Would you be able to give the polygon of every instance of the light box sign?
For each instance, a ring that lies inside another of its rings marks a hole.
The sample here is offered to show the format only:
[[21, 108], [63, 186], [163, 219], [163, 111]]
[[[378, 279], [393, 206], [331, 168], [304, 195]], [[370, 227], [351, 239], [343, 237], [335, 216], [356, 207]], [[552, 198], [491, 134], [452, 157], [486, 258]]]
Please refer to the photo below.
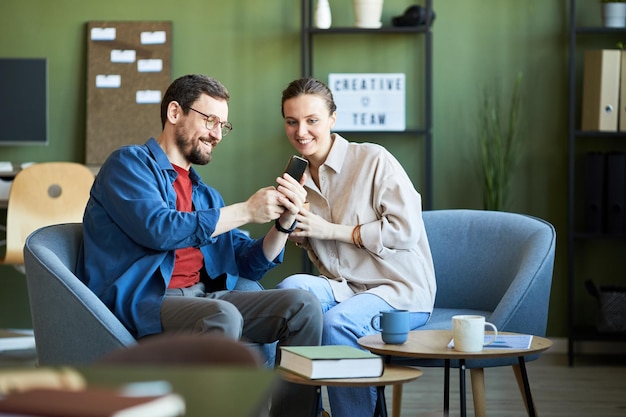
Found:
[[404, 131], [406, 127], [405, 122], [405, 74], [399, 73], [330, 73], [329, 78], [329, 87], [332, 92], [337, 108], [337, 120], [333, 130], [338, 132], [345, 131]]

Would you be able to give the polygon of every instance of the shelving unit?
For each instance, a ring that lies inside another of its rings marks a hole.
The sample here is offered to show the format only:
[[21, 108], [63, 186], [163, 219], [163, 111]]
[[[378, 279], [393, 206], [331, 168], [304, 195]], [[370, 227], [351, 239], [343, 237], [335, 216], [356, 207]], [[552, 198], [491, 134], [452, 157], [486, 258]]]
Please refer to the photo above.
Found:
[[[592, 278], [602, 284], [603, 276], [590, 276], [586, 270], [600, 269], [599, 260], [612, 256], [611, 264], [622, 278], [622, 282], [626, 281], [626, 265], [623, 259], [623, 254], [626, 247], [626, 235], [591, 234], [583, 232], [582, 223], [584, 208], [579, 195], [583, 189], [584, 178], [579, 178], [584, 162], [584, 153], [594, 149], [626, 151], [626, 132], [602, 132], [581, 130], [581, 107], [582, 73], [580, 62], [585, 49], [616, 49], [616, 40], [626, 40], [626, 29], [580, 25], [577, 16], [577, 0], [569, 0], [569, 61], [568, 65], [569, 79], [568, 140], [569, 153], [568, 158], [568, 266], [568, 365], [573, 366], [576, 343], [586, 341], [601, 341], [605, 342], [626, 341], [626, 333], [601, 333], [592, 325], [583, 322], [578, 314], [582, 311], [589, 311], [588, 307], [582, 308], [581, 295], [585, 293], [584, 280]], [[616, 254], [608, 254], [612, 249]], [[598, 8], [601, 3], [597, 1]]]
[[[315, 0], [301, 0], [302, 17], [301, 28], [301, 45], [302, 51], [301, 72], [303, 77], [314, 75], [313, 66], [314, 38], [319, 35], [342, 34], [367, 37], [382, 34], [413, 35], [423, 35], [425, 39], [423, 51], [424, 57], [424, 81], [422, 97], [424, 101], [424, 125], [417, 128], [409, 128], [400, 132], [345, 132], [348, 136], [377, 134], [394, 135], [404, 135], [418, 137], [422, 137], [424, 141], [423, 167], [424, 171], [424, 188], [419, 192], [422, 196], [424, 210], [432, 209], [432, 72], [432, 31], [430, 25], [403, 27], [384, 26], [378, 29], [365, 29], [354, 27], [332, 27], [328, 29], [320, 29], [313, 27], [312, 21], [314, 4]], [[425, 0], [424, 5], [428, 16], [432, 8], [432, 0]]]

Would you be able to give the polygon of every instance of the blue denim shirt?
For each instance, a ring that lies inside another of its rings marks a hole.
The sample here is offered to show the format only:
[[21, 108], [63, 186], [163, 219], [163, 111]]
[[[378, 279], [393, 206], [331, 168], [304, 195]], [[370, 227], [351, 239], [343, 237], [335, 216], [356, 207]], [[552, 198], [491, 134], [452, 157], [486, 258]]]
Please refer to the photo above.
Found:
[[83, 244], [77, 268], [78, 275], [124, 324], [136, 338], [161, 332], [160, 306], [173, 271], [176, 248], [197, 247], [202, 251], [207, 275], [213, 279], [225, 273], [227, 289], [233, 289], [240, 275], [257, 281], [269, 270], [282, 261], [284, 251], [273, 261], [266, 260], [262, 247], [262, 239], [252, 239], [237, 228], [212, 238], [224, 201], [215, 189], [204, 184], [195, 170], [191, 169], [193, 212], [176, 211], [176, 193], [172, 185], [177, 175], [166, 155], [154, 139], [150, 139], [146, 144], [123, 147], [113, 152], [102, 166], [94, 182], [83, 220]]

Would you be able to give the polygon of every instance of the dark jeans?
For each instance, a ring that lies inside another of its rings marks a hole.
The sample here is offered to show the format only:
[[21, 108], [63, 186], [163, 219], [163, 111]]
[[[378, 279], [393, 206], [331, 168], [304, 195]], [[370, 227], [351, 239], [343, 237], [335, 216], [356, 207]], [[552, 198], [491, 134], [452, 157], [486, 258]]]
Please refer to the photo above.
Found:
[[[167, 290], [161, 309], [161, 319], [165, 332], [188, 331], [201, 332], [221, 332], [228, 336], [254, 343], [270, 343], [278, 340], [278, 345], [293, 346], [317, 345], [321, 343], [322, 324], [323, 318], [320, 304], [316, 297], [304, 290], [294, 289], [253, 291], [230, 291], [224, 290], [206, 293], [203, 283], [188, 288]], [[293, 384], [281, 381], [274, 394], [270, 415], [274, 417], [286, 417], [309, 416], [315, 400], [315, 387]], [[276, 363], [280, 364], [280, 349], [278, 349]]]

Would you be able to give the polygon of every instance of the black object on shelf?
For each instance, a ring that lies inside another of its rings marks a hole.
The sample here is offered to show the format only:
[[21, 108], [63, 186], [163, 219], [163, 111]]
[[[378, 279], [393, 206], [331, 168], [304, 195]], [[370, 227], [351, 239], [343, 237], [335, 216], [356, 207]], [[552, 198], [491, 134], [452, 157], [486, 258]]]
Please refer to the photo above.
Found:
[[601, 152], [590, 152], [586, 154], [585, 177], [585, 209], [584, 213], [585, 219], [585, 232], [591, 234], [601, 234], [603, 230], [604, 198], [605, 160], [605, 154]]
[[431, 26], [437, 16], [433, 10], [428, 11], [426, 8], [420, 5], [413, 5], [408, 7], [402, 15], [396, 16], [392, 18], [392, 25], [397, 27], [426, 25]]
[[626, 158], [624, 153], [620, 152], [611, 152], [607, 154], [606, 185], [605, 216], [605, 233], [612, 235], [622, 235], [624, 232], [624, 225], [626, 220], [625, 203], [625, 179], [626, 171], [625, 164]]

